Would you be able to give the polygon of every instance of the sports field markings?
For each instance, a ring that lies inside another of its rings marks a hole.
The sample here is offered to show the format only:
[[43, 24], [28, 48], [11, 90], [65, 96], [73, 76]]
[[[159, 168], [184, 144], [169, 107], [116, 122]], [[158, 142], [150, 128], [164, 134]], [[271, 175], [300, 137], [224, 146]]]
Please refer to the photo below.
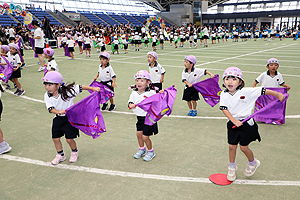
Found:
[[[48, 162], [21, 157], [16, 156], [4, 155], [0, 155], [0, 158], [12, 161], [20, 162], [30, 164], [61, 169], [77, 171], [86, 172], [104, 175], [116, 176], [134, 178], [138, 178], [158, 180], [167, 181], [187, 182], [200, 183], [211, 183], [211, 181], [207, 178], [182, 177], [176, 176], [161, 175], [149, 174], [139, 173], [120, 171], [110, 170], [95, 168], [79, 166], [63, 164], [59, 164], [55, 166]], [[300, 186], [300, 181], [278, 181], [256, 180], [235, 180], [232, 184], [247, 185], [251, 185], [272, 186]]]
[[[198, 119], [221, 119], [223, 120], [228, 118], [224, 117], [216, 117], [198, 116], [187, 116], [173, 115], [169, 115], [171, 116], [166, 116], [164, 117], [177, 118], [181, 118]], [[134, 113], [132, 112], [112, 111], [101, 111], [103, 112], [119, 114], [132, 115], [134, 115]], [[41, 103], [46, 103], [42, 100], [35, 99], [24, 95], [20, 96], [20, 97], [28, 100]], [[287, 115], [286, 118], [300, 118], [300, 115]], [[8, 93], [13, 95], [15, 94], [11, 91], [7, 90], [4, 90]]]

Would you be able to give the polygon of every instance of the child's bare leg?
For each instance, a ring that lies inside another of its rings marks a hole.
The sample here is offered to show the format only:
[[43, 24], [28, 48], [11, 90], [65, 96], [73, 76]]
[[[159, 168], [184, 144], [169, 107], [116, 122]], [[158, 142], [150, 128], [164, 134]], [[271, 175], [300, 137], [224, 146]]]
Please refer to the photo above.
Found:
[[146, 145], [148, 150], [152, 150], [152, 141], [151, 141], [149, 136], [142, 135], [143, 139], [143, 141], [144, 141]]
[[188, 106], [191, 111], [192, 109], [192, 105], [191, 101], [187, 101]]
[[196, 110], [197, 106], [197, 102], [192, 100], [191, 102], [192, 102], [193, 109]]
[[143, 131], [137, 131], [137, 137], [139, 145], [139, 147], [144, 147], [143, 133]]
[[60, 138], [52, 138], [56, 149], [58, 153], [59, 152], [63, 150], [62, 144], [60, 140]]
[[77, 148], [76, 143], [74, 139], [66, 139], [67, 142], [72, 150], [75, 150]]
[[0, 129], [0, 143], [2, 143], [4, 141], [3, 136], [4, 138], [3, 133], [1, 127]]
[[236, 153], [237, 145], [230, 145], [229, 143], [229, 159], [230, 163], [234, 163], [235, 161]]
[[113, 97], [112, 97], [109, 99], [111, 104], [115, 104], [114, 103]]
[[13, 78], [13, 79], [12, 83], [13, 81], [19, 89], [21, 89], [21, 85], [19, 81], [18, 82], [18, 78]]
[[240, 146], [241, 151], [245, 154], [249, 161], [252, 162], [254, 161], [254, 155], [251, 149], [250, 150], [248, 146]]

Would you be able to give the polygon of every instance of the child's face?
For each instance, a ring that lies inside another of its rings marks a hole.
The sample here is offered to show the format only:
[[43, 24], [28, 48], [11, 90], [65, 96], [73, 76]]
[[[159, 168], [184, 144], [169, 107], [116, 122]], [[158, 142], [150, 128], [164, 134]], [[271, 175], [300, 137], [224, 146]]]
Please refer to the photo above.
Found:
[[109, 64], [109, 59], [102, 57], [100, 57], [100, 62], [102, 66], [107, 66], [108, 62]]
[[145, 91], [146, 87], [149, 85], [150, 81], [148, 79], [144, 78], [139, 78], [135, 80], [136, 84], [136, 86], [139, 92]]
[[241, 80], [239, 78], [232, 76], [226, 76], [223, 80], [225, 87], [228, 89], [230, 93], [234, 93], [239, 85], [241, 84]]
[[150, 54], [147, 56], [147, 60], [149, 64], [153, 63], [156, 59], [151, 55]]
[[9, 50], [11, 54], [13, 54], [18, 51], [14, 48], [12, 47], [10, 47]]
[[267, 65], [267, 69], [268, 68], [270, 72], [274, 73], [278, 70], [279, 66], [277, 63], [269, 63], [271, 64]]
[[1, 47], [1, 52], [2, 54], [6, 54], [7, 52], [2, 48]]
[[45, 88], [49, 93], [54, 95], [55, 94], [58, 92], [58, 87], [59, 89], [60, 84], [50, 83], [45, 83], [44, 86], [45, 84]]
[[192, 68], [193, 67], [193, 63], [192, 63], [186, 59], [185, 58], [184, 66], [187, 68]]
[[49, 56], [48, 55], [44, 53], [44, 57], [47, 59], [49, 59]]

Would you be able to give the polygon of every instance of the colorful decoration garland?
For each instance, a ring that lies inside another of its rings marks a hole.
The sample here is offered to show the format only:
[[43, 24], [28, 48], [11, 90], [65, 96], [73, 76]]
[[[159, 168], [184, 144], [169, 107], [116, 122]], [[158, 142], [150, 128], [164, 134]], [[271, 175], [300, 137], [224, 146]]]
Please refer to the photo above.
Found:
[[165, 28], [165, 21], [160, 17], [159, 17], [154, 16], [154, 17], [149, 18], [147, 19], [146, 28], [147, 32], [148, 31], [150, 23], [153, 21], [158, 21], [159, 22], [161, 27], [164, 28]]
[[19, 5], [16, 6], [16, 5], [12, 3], [8, 4], [9, 3], [5, 3], [2, 5], [0, 5], [0, 15], [3, 15], [5, 12], [6, 9], [8, 13], [11, 14], [14, 12], [16, 16], [20, 16], [24, 17], [24, 24], [26, 24], [30, 30], [31, 28], [32, 30], [33, 25], [32, 27], [31, 23], [33, 19], [31, 14], [30, 13], [26, 13], [26, 11], [22, 9], [23, 8]]

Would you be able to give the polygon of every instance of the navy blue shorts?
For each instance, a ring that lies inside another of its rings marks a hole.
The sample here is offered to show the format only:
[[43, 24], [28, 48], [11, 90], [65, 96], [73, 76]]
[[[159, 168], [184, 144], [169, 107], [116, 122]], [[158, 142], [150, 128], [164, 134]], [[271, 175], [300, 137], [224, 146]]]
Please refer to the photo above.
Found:
[[155, 124], [151, 126], [144, 124], [145, 120], [145, 117], [143, 116], [137, 116], [137, 120], [138, 120], [136, 124], [137, 131], [143, 131], [143, 135], [147, 136], [156, 135], [158, 132], [158, 127], [156, 122]]
[[66, 139], [73, 139], [77, 137], [79, 137], [79, 130], [71, 125], [69, 121], [68, 120], [67, 116], [58, 116], [53, 119], [52, 130], [52, 138], [60, 138], [63, 136], [65, 136]]

